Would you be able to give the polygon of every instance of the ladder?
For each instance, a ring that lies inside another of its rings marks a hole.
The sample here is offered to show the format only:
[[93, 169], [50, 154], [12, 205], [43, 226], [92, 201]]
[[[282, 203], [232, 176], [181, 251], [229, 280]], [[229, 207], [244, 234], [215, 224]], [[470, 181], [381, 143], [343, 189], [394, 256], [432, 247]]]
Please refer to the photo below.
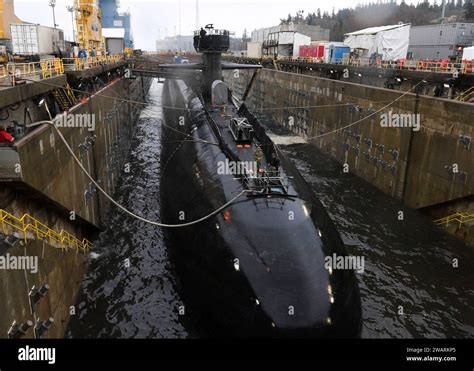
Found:
[[55, 98], [55, 99], [62, 111], [68, 111], [75, 103], [76, 98], [75, 97], [73, 92], [69, 85], [68, 84], [64, 87], [63, 87], [53, 90], [53, 94]]

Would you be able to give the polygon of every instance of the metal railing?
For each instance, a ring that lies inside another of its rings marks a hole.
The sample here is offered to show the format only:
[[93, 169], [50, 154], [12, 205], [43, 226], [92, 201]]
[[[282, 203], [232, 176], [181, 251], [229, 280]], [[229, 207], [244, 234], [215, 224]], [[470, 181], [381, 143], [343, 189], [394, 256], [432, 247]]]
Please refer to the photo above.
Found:
[[77, 58], [63, 58], [62, 61], [66, 70], [74, 70], [78, 71], [100, 66], [106, 64], [115, 63], [124, 60], [124, 55], [104, 55], [102, 56], [98, 56], [81, 58], [75, 57]]
[[457, 100], [464, 102], [468, 101], [472, 98], [474, 97], [474, 86], [471, 86], [470, 88], [460, 94], [456, 99]]
[[37, 62], [15, 63], [11, 63], [1, 66], [0, 71], [0, 80], [3, 84], [7, 83], [14, 86], [17, 80], [20, 80], [25, 78], [30, 79], [44, 79], [63, 74], [64, 72], [64, 68], [62, 60], [58, 58], [49, 59]]
[[457, 212], [457, 213], [450, 215], [440, 219], [434, 221], [435, 224], [440, 225], [445, 225], [446, 229], [449, 225], [449, 224], [454, 222], [457, 223], [459, 228], [464, 224], [469, 222], [474, 221], [474, 214], [472, 214], [465, 212]]
[[[397, 61], [386, 61], [365, 57], [360, 58], [352, 59], [347, 63], [345, 63], [344, 58], [337, 59], [336, 62], [333, 61], [329, 63], [361, 67], [370, 67], [390, 69], [407, 70], [428, 72], [447, 73], [451, 74], [458, 73], [466, 74], [473, 73], [473, 62], [452, 63], [444, 61], [403, 60]], [[286, 61], [308, 63], [325, 63], [323, 57], [315, 57], [277, 56], [277, 62], [282, 62]], [[271, 62], [275, 57], [268, 55], [264, 55], [260, 58], [254, 58], [242, 57], [249, 59], [258, 59], [263, 62], [267, 61]]]
[[93, 244], [86, 239], [80, 240], [63, 229], [59, 232], [55, 231], [28, 214], [24, 214], [21, 218], [14, 215], [0, 208], [0, 222], [2, 226], [3, 234], [7, 235], [9, 231], [12, 232], [22, 233], [23, 240], [27, 243], [28, 231], [32, 232], [32, 235], [39, 239], [44, 239], [48, 240], [50, 244], [58, 243], [63, 250], [68, 248], [68, 247], [76, 249], [76, 251], [82, 250], [85, 255]]

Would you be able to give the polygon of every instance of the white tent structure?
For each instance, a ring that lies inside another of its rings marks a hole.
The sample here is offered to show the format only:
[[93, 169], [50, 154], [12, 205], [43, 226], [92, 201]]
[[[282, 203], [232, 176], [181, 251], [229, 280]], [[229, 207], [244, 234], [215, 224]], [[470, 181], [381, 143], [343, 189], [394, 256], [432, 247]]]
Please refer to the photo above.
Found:
[[463, 53], [462, 60], [473, 61], [474, 61], [474, 46], [470, 46], [472, 47], [466, 47], [463, 49]]
[[406, 58], [409, 44], [410, 24], [400, 24], [396, 25], [392, 25], [368, 28], [361, 30], [345, 34], [344, 44], [350, 47], [351, 50], [358, 49], [363, 51], [362, 56], [366, 56], [368, 57], [375, 53], [382, 55], [382, 60], [396, 60]]

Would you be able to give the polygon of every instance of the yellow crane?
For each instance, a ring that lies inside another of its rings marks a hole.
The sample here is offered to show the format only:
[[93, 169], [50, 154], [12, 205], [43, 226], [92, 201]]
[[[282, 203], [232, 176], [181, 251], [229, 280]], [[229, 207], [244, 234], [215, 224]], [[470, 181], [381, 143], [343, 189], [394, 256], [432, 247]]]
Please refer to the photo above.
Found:
[[74, 0], [74, 6], [76, 14], [76, 25], [78, 38], [77, 38], [80, 48], [85, 48], [88, 52], [89, 55], [94, 48], [97, 56], [98, 55], [102, 54], [103, 48], [101, 10], [97, 0]]
[[8, 57], [6, 47], [10, 42], [11, 38], [10, 31], [10, 23], [23, 23], [14, 13], [14, 0], [0, 0], [0, 63], [4, 63], [8, 62]]

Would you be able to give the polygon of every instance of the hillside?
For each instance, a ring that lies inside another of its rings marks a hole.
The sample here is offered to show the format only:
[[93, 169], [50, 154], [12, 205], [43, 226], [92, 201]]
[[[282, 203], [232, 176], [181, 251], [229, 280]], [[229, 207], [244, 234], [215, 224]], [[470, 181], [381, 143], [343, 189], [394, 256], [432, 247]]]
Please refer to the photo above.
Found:
[[[407, 4], [403, 1], [399, 4], [395, 1], [388, 1], [359, 5], [354, 8], [348, 8], [342, 9], [337, 12], [333, 10], [332, 13], [322, 12], [319, 8], [315, 11], [300, 11], [293, 17], [290, 13], [285, 19], [281, 19], [281, 24], [292, 22], [296, 23], [303, 22], [312, 25], [318, 25], [324, 28], [330, 29], [330, 39], [336, 41], [342, 41], [345, 33], [369, 27], [401, 23], [410, 23], [415, 26], [441, 22], [442, 4], [435, 0], [434, 4], [427, 1], [420, 2], [416, 5], [411, 5]], [[472, 0], [448, 0], [447, 2], [445, 15], [446, 21], [453, 22], [459, 21], [474, 22], [474, 6]]]

